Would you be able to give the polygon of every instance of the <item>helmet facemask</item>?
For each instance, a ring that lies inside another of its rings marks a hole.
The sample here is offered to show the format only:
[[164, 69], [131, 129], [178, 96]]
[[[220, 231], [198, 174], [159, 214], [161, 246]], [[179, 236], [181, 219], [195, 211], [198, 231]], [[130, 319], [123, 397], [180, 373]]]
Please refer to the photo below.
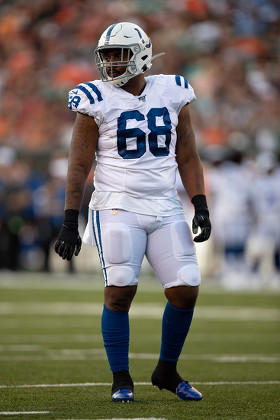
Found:
[[[114, 46], [104, 46], [96, 48], [95, 53], [95, 57], [96, 65], [101, 77], [102, 81], [111, 83], [118, 87], [123, 85], [131, 78], [138, 74], [134, 59], [135, 59], [135, 54], [139, 49], [139, 45], [133, 45], [128, 48], [120, 45]], [[113, 52], [114, 60], [111, 60], [110, 54]]]

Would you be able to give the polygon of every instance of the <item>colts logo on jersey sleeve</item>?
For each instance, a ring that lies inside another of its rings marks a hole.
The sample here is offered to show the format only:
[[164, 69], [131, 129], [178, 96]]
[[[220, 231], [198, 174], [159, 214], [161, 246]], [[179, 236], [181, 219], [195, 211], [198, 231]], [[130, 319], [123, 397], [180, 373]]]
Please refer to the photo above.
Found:
[[89, 100], [90, 104], [94, 104], [96, 100], [100, 103], [103, 99], [100, 91], [93, 83], [89, 82], [85, 82], [77, 86], [70, 92], [69, 96], [68, 107], [72, 110], [73, 110], [73, 106], [77, 109], [79, 105], [81, 100], [81, 96], [78, 95], [79, 91], [83, 92]]
[[81, 98], [78, 94], [77, 96], [78, 90], [72, 90], [69, 95], [68, 106], [71, 110], [73, 109], [72, 107], [78, 108], [79, 104], [81, 100]]

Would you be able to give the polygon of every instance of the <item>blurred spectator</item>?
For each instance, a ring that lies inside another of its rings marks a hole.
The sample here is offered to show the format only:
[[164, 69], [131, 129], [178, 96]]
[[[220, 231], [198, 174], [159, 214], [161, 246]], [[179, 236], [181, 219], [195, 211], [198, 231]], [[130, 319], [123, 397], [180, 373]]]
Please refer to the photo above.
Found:
[[208, 174], [208, 181], [210, 188], [210, 205], [211, 217], [213, 228], [213, 239], [215, 246], [215, 265], [213, 268], [215, 276], [227, 287], [240, 287], [239, 282], [247, 281], [246, 276], [248, 277], [248, 268], [246, 264], [246, 254], [247, 242], [252, 226], [253, 219], [250, 207], [251, 197], [250, 179], [244, 164], [244, 155], [243, 151], [231, 150], [229, 148], [212, 146], [208, 151], [208, 157], [212, 162], [212, 166]]
[[280, 166], [276, 156], [269, 152], [259, 154], [256, 161], [258, 173], [252, 189], [253, 212], [255, 219], [255, 224], [250, 236], [248, 251], [248, 258], [252, 271], [258, 276], [254, 279], [259, 285], [267, 287], [274, 287], [280, 284], [280, 226], [279, 222], [280, 208]]

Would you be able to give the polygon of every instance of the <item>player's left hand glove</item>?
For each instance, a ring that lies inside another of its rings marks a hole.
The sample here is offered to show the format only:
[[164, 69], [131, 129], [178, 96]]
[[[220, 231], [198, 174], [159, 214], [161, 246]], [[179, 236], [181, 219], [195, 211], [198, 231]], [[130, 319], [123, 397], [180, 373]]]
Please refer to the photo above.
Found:
[[205, 195], [197, 195], [193, 197], [191, 201], [195, 208], [195, 213], [194, 217], [192, 221], [192, 230], [194, 234], [198, 234], [198, 229], [200, 226], [201, 231], [199, 235], [197, 235], [194, 239], [195, 242], [202, 242], [208, 240], [210, 236], [211, 232], [211, 223], [209, 217], [209, 212]]
[[56, 253], [61, 256], [63, 260], [67, 259], [68, 261], [72, 259], [73, 255], [78, 256], [81, 249], [82, 242], [79, 234], [78, 227], [78, 218], [79, 212], [76, 210], [66, 210], [64, 219], [63, 224], [55, 244], [54, 248]]

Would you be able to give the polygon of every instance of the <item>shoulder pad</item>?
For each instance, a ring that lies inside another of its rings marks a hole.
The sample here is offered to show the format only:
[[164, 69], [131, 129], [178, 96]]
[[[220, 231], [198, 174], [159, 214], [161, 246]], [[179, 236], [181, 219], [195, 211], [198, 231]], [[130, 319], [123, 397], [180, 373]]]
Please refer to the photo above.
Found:
[[101, 102], [103, 99], [100, 91], [95, 85], [93, 82], [86, 82], [80, 84], [73, 89], [69, 92], [69, 96], [68, 107], [72, 110], [78, 110], [81, 101], [83, 102], [86, 101], [91, 105], [95, 103], [96, 102]]
[[176, 85], [180, 86], [184, 88], [188, 89], [189, 85], [189, 84], [188, 80], [184, 77], [179, 75], [174, 75], [176, 76], [172, 76], [176, 79], [175, 80]]
[[155, 80], [157, 83], [162, 84], [169, 86], [178, 86], [183, 88], [188, 89], [190, 85], [189, 84], [188, 80], [184, 77], [179, 75], [171, 75], [159, 74], [161, 75], [150, 76], [148, 77], [152, 79], [150, 80]]

